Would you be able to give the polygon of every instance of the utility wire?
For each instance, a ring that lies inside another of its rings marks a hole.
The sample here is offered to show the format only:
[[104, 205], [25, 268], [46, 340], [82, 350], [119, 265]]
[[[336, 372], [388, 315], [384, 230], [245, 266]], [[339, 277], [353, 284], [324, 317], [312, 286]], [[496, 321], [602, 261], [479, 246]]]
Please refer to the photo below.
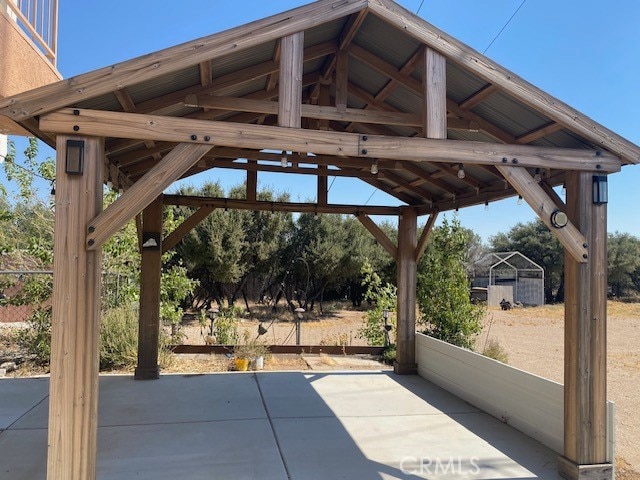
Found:
[[484, 50], [482, 53], [485, 54], [488, 50], [500, 36], [520, 10], [523, 7], [527, 0], [523, 0], [519, 6], [514, 12], [501, 29], [496, 35], [486, 48]]
[[374, 186], [374, 190], [373, 191], [369, 197], [365, 202], [364, 205], [367, 205], [368, 203], [372, 198], [375, 194], [377, 190]]
[[15, 161], [10, 161], [11, 165], [12, 165], [30, 174], [46, 181], [51, 182], [55, 181], [55, 179], [53, 179], [47, 178], [32, 170], [21, 165], [14, 160]]
[[422, 0], [416, 12], [416, 15], [418, 15], [424, 4], [425, 0]]

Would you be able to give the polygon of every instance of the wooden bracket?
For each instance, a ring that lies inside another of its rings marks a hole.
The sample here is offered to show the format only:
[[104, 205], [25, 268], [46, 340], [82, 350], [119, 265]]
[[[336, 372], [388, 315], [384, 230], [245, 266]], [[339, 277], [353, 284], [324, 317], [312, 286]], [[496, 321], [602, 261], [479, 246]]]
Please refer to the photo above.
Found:
[[211, 149], [213, 145], [201, 145], [179, 144], [137, 182], [130, 187], [124, 194], [92, 220], [88, 225], [87, 244], [87, 250], [94, 250], [98, 248], [110, 237], [161, 194], [170, 185], [193, 166], [199, 159]]
[[374, 237], [391, 256], [395, 260], [397, 260], [398, 250], [396, 246], [389, 238], [368, 215], [364, 214], [360, 214], [355, 216], [362, 224]]
[[429, 218], [423, 230], [420, 238], [417, 245], [416, 252], [416, 261], [419, 261], [424, 252], [428, 238], [433, 228], [438, 217], [439, 212], [435, 211], [430, 214]]
[[552, 225], [550, 217], [552, 213], [559, 209], [555, 202], [529, 173], [524, 167], [511, 167], [497, 166], [497, 168], [504, 177], [532, 208], [539, 217], [551, 231], [559, 240], [570, 255], [579, 263], [586, 263], [588, 258], [588, 245], [586, 239], [570, 220], [564, 228], [557, 228]]
[[213, 206], [203, 205], [187, 218], [171, 233], [162, 241], [162, 252], [163, 254], [175, 247], [184, 237], [186, 235], [201, 222], [212, 212], [216, 209]]

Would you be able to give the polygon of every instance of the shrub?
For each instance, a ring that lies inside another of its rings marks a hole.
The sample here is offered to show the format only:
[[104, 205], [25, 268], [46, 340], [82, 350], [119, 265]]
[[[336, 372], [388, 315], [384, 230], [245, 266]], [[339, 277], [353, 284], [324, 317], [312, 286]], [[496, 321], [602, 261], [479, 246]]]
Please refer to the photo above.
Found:
[[487, 341], [482, 354], [483, 355], [506, 364], [508, 364], [508, 355], [506, 351], [500, 344], [496, 339], [492, 339]]
[[46, 365], [49, 363], [51, 350], [51, 325], [52, 311], [51, 307], [45, 307], [43, 308], [37, 308], [27, 320], [28, 328], [22, 329], [16, 333], [16, 340], [19, 346], [33, 356], [33, 361], [39, 365]]
[[214, 335], [217, 343], [221, 345], [233, 345], [237, 343], [239, 336], [238, 330], [237, 309], [234, 307], [230, 307], [225, 309], [221, 309], [214, 322]]
[[364, 298], [373, 304], [373, 308], [367, 311], [364, 315], [365, 324], [362, 328], [358, 330], [358, 337], [366, 340], [368, 345], [375, 346], [383, 345], [385, 337], [383, 311], [385, 309], [389, 310], [390, 314], [389, 319], [389, 324], [395, 329], [396, 322], [394, 313], [396, 309], [397, 301], [397, 289], [394, 285], [387, 283], [383, 284], [380, 276], [376, 273], [368, 262], [365, 262], [361, 272], [363, 276], [362, 285], [367, 288]]
[[[120, 306], [108, 310], [102, 314], [100, 333], [100, 369], [107, 369], [129, 367], [135, 366], [137, 362], [138, 328], [138, 310], [133, 306]], [[170, 342], [170, 337], [162, 330], [160, 333], [159, 362], [161, 366], [165, 366], [170, 362], [171, 353], [167, 348]]]
[[391, 344], [384, 350], [381, 356], [381, 361], [392, 366], [396, 359], [396, 348], [395, 344]]

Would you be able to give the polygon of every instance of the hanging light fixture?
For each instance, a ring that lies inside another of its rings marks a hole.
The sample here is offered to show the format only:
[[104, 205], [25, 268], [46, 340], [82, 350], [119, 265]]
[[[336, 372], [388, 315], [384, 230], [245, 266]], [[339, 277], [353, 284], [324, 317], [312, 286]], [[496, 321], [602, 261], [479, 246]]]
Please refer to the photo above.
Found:
[[282, 168], [287, 168], [288, 164], [287, 150], [282, 150], [281, 163]]
[[534, 178], [536, 182], [540, 182], [542, 179], [541, 172], [540, 168], [536, 168]]
[[523, 197], [520, 195], [518, 196], [517, 205], [522, 205], [523, 201]]
[[372, 162], [370, 172], [371, 170], [371, 174], [375, 175], [378, 174], [378, 161], [379, 160], [375, 159]]
[[458, 170], [457, 175], [459, 179], [463, 179], [467, 176], [466, 175], [463, 164], [459, 164], [458, 166]]
[[489, 211], [489, 202], [487, 201], [485, 201], [485, 205], [484, 207], [485, 211]]

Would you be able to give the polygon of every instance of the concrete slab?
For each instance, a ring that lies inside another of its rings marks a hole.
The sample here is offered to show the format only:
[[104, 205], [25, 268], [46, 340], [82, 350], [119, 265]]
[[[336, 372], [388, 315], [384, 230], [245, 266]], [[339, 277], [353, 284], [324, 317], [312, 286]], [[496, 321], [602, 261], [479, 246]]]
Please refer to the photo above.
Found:
[[[129, 377], [101, 376], [100, 425], [98, 432], [98, 480], [152, 479], [278, 479], [307, 480], [332, 478], [349, 479], [535, 479], [556, 480], [556, 453], [417, 376], [400, 377], [388, 372], [273, 373], [265, 372], [256, 374], [168, 375], [156, 381], [135, 382]], [[11, 379], [0, 381], [0, 418], [14, 418], [26, 409], [39, 405], [0, 434], [0, 480], [44, 480], [46, 465], [46, 402], [41, 397], [47, 389]], [[9, 392], [26, 403], [21, 410], [16, 410], [16, 402], [5, 402]]]
[[0, 431], [7, 428], [35, 407], [48, 396], [48, 387], [49, 383], [47, 378], [35, 378], [13, 379], [5, 378], [0, 381]]
[[[136, 424], [141, 425], [170, 422], [184, 422], [241, 419], [267, 418], [252, 374], [237, 375], [222, 374], [220, 375], [162, 375], [159, 380], [147, 381], [135, 381], [131, 376], [101, 376], [99, 388], [99, 426], [131, 425]], [[16, 424], [14, 428], [46, 428], [48, 421], [48, 402], [43, 402], [26, 415]]]

